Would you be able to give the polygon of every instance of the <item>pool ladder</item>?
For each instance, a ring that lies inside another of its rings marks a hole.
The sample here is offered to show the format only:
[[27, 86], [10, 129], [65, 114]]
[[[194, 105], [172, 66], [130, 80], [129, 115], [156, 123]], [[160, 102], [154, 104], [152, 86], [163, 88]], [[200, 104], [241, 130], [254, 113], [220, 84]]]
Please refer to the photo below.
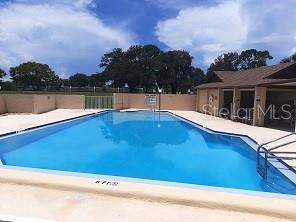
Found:
[[295, 166], [291, 166], [280, 160], [296, 160], [296, 146], [295, 148], [295, 152], [293, 151], [278, 151], [279, 148], [295, 143], [296, 143], [296, 140], [292, 140], [287, 142], [284, 142], [271, 148], [266, 148], [265, 146], [278, 141], [296, 134], [296, 133], [291, 133], [284, 136], [274, 140], [261, 144], [257, 149], [257, 172], [262, 176], [264, 180], [267, 180], [268, 171], [269, 165], [270, 167], [268, 159], [269, 160], [275, 160], [279, 161], [285, 165], [289, 170], [295, 170]]

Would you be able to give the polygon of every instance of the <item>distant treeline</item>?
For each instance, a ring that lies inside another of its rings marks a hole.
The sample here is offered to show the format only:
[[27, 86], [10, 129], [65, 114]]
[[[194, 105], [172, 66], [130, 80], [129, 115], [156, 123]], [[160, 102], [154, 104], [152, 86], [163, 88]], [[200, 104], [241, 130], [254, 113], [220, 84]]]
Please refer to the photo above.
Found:
[[[162, 51], [155, 45], [134, 45], [125, 51], [117, 47], [111, 51], [104, 54], [100, 60], [99, 65], [101, 72], [90, 75], [79, 73], [74, 74], [67, 79], [61, 79], [57, 73], [48, 65], [30, 61], [10, 68], [9, 71], [11, 81], [1, 82], [1, 80], [6, 74], [3, 69], [0, 69], [0, 83], [5, 90], [14, 90], [18, 89], [25, 90], [57, 90], [67, 87], [83, 87], [124, 88], [131, 92], [139, 91], [144, 92], [156, 91], [162, 88], [164, 92], [179, 93], [185, 93], [192, 92], [195, 86], [207, 80], [206, 76], [215, 70], [236, 71], [249, 69], [268, 65], [266, 61], [273, 58], [267, 50], [263, 51], [259, 51], [255, 49], [250, 49], [240, 52], [231, 52], [218, 56], [209, 67], [206, 74], [202, 69], [193, 66], [192, 62], [193, 58], [189, 52], [181, 50]], [[296, 52], [295, 54], [282, 60], [282, 63], [287, 62], [296, 61]]]

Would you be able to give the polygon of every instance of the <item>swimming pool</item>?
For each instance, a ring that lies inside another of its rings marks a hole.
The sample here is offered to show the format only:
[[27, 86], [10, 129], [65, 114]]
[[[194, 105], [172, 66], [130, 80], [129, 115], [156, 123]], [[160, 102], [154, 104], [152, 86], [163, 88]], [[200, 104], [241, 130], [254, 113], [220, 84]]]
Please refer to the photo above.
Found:
[[17, 134], [0, 137], [0, 155], [3, 165], [93, 174], [106, 175], [162, 181], [230, 188], [289, 194], [296, 194], [296, 185], [270, 165], [268, 178], [265, 182], [256, 171], [256, 152], [245, 140], [240, 137], [233, 135], [217, 134], [195, 126], [166, 112], [124, 112], [110, 111], [73, 120], [38, 128]]

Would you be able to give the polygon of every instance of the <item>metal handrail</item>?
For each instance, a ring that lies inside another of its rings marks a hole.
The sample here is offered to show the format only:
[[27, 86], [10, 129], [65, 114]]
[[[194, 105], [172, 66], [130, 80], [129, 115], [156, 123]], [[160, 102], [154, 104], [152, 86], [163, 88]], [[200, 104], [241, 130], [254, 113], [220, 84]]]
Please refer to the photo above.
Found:
[[[267, 144], [273, 143], [280, 140], [288, 137], [292, 135], [296, 135], [296, 133], [291, 133], [276, 139], [262, 144], [258, 146], [257, 151], [257, 170], [260, 175], [266, 180], [267, 179], [268, 159], [288, 160], [292, 160], [296, 159], [296, 157], [280, 156], [274, 155], [277, 154], [287, 154], [296, 155], [296, 152], [290, 151], [292, 152], [286, 151], [273, 151], [281, 147], [294, 143], [296, 143], [296, 140], [291, 141], [284, 143], [278, 145], [269, 149], [268, 149], [263, 146], [269, 145]], [[264, 159], [264, 168], [262, 169], [260, 165], [260, 160], [261, 154], [265, 154], [263, 155]]]
[[292, 140], [294, 141], [287, 142], [279, 145], [271, 148], [267, 150], [269, 151], [269, 152], [277, 149], [284, 146], [291, 144], [296, 142], [296, 140]]
[[291, 133], [289, 134], [288, 134], [284, 136], [278, 138], [267, 142], [260, 145], [260, 146], [264, 146], [277, 141], [290, 136], [293, 135], [295, 135], [295, 133]]

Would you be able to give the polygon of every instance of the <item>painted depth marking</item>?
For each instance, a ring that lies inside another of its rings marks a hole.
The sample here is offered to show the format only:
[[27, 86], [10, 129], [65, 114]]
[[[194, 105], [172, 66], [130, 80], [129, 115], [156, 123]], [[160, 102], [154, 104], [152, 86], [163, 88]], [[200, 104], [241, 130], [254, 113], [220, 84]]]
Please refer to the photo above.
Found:
[[118, 182], [104, 181], [97, 180], [95, 183], [98, 184], [110, 186], [117, 186], [118, 184]]

